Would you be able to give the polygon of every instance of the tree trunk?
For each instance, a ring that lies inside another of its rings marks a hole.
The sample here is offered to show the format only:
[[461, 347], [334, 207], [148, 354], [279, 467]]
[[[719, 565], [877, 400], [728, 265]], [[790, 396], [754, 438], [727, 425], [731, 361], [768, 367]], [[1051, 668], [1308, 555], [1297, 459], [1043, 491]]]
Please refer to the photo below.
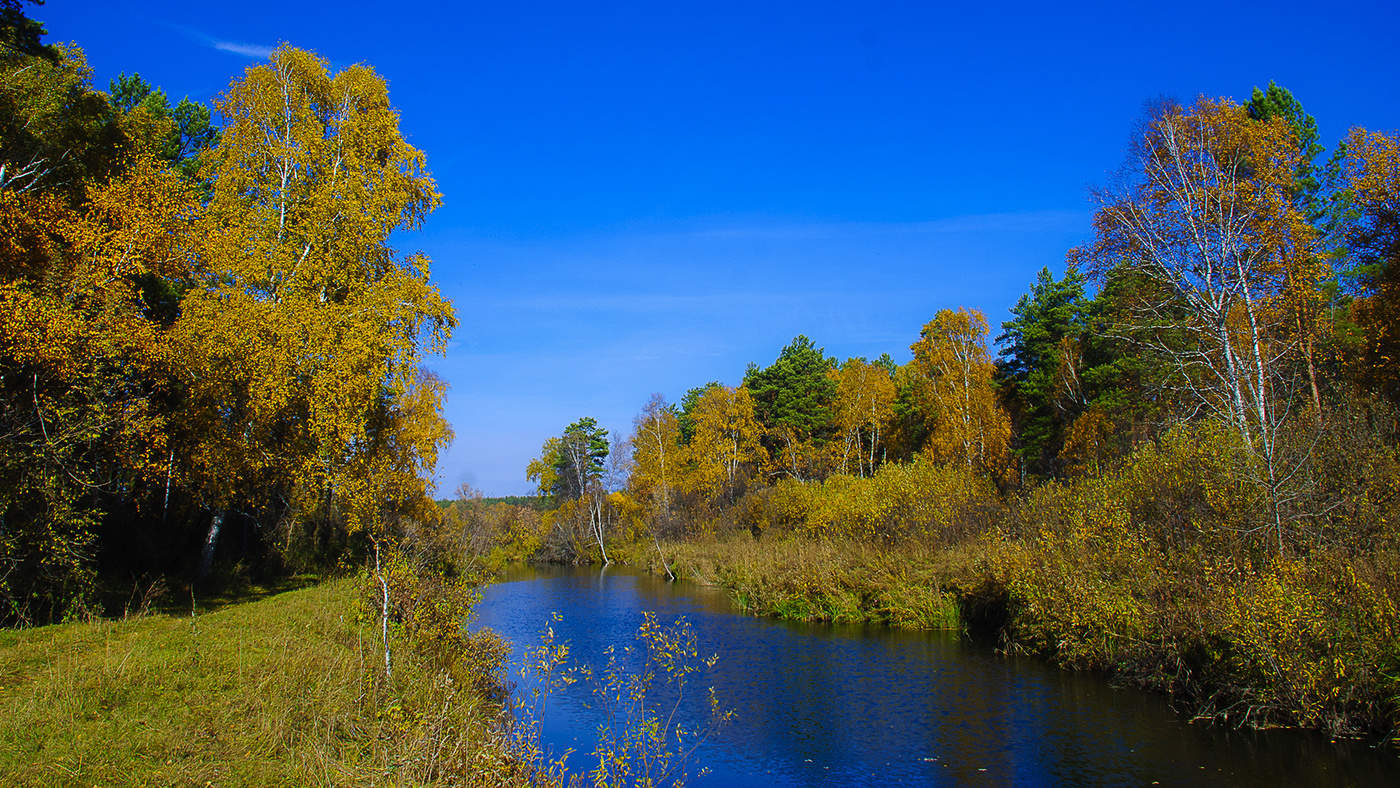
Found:
[[1323, 423], [1323, 417], [1320, 397], [1320, 393], [1314, 361], [1314, 344], [1313, 339], [1310, 335], [1306, 337], [1305, 348], [1306, 368], [1309, 380], [1314, 410], [1315, 425], [1321, 427]]
[[664, 569], [667, 575], [668, 581], [675, 581], [676, 578], [665, 558], [659, 543], [659, 539], [656, 533], [654, 524], [651, 529], [655, 546]]
[[381, 571], [379, 543], [376, 538], [373, 542], [376, 578], [380, 586], [382, 595], [381, 606], [381, 637], [384, 650], [384, 665], [386, 681], [391, 679], [391, 650], [387, 632], [390, 606], [389, 591], [386, 578]]
[[226, 518], [226, 510], [220, 509], [213, 513], [202, 551], [200, 563], [196, 580], [203, 581], [208, 577], [211, 571], [218, 538]]
[[590, 518], [592, 522], [594, 534], [600, 549], [600, 553], [604, 567], [609, 566], [611, 562], [606, 553], [604, 535], [604, 525], [602, 517], [602, 501], [601, 496], [595, 493], [594, 497], [589, 503]]

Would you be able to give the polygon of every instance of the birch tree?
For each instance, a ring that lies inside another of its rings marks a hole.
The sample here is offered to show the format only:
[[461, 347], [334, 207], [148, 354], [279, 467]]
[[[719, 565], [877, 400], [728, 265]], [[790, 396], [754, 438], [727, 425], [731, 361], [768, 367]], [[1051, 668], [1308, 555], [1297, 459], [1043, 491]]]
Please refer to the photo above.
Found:
[[553, 497], [559, 505], [557, 512], [558, 522], [572, 519], [576, 531], [586, 531], [589, 539], [597, 544], [604, 565], [610, 563], [606, 550], [604, 507], [607, 493], [604, 482], [605, 462], [611, 452], [607, 430], [599, 426], [594, 418], [585, 417], [569, 425], [560, 436], [548, 439], [542, 446], [541, 455], [527, 465], [527, 478], [536, 482], [541, 493]]
[[861, 358], [847, 359], [836, 374], [837, 392], [835, 401], [836, 421], [842, 435], [841, 473], [848, 473], [850, 458], [855, 457], [857, 475], [873, 474], [884, 429], [893, 417], [896, 394], [895, 385], [887, 369]]
[[633, 464], [630, 484], [639, 494], [651, 499], [654, 513], [664, 518], [670, 511], [672, 492], [677, 474], [680, 428], [676, 413], [660, 394], [653, 394], [634, 421], [634, 434], [631, 440]]
[[[1201, 98], [1188, 108], [1168, 104], [1153, 111], [1136, 136], [1125, 173], [1118, 184], [1097, 194], [1096, 240], [1088, 261], [1101, 282], [1114, 269], [1127, 269], [1155, 283], [1161, 296], [1134, 304], [1136, 335], [1173, 368], [1173, 383], [1195, 413], [1210, 413], [1231, 424], [1254, 459], [1254, 475], [1267, 493], [1270, 523], [1282, 551], [1285, 514], [1307, 457], [1283, 451], [1284, 428], [1295, 414], [1303, 340], [1284, 317], [1315, 296], [1326, 271], [1317, 248], [1316, 234], [1293, 198], [1300, 153], [1291, 129], [1283, 118], [1252, 122], [1246, 110], [1230, 101]], [[1187, 342], [1161, 340], [1185, 334]]]
[[914, 356], [911, 363], [925, 412], [929, 419], [929, 434], [924, 450], [935, 462], [959, 462], [998, 481], [1006, 481], [1010, 472], [1010, 419], [997, 400], [993, 380], [995, 369], [986, 346], [988, 323], [980, 311], [961, 308], [957, 310], [941, 310], [923, 329], [919, 340], [910, 346]]
[[426, 382], [419, 364], [423, 353], [442, 352], [456, 320], [452, 308], [429, 281], [428, 261], [420, 255], [401, 255], [389, 243], [395, 231], [416, 229], [440, 200], [422, 154], [404, 141], [383, 80], [367, 66], [352, 66], [334, 74], [313, 54], [284, 46], [232, 84], [217, 106], [228, 123], [217, 146], [208, 152], [203, 173], [213, 190], [199, 222], [199, 267], [172, 334], [181, 347], [189, 402], [183, 424], [187, 481], [212, 514], [207, 549], [212, 552], [225, 509], [257, 489], [294, 515], [335, 509], [352, 530], [377, 526], [389, 505], [384, 489], [371, 489], [365, 467], [385, 467], [367, 455], [408, 446], [422, 457], [396, 467], [420, 466], [434, 455], [441, 437], [424, 437], [432, 446], [409, 443], [382, 427], [399, 421], [394, 404], [415, 399], [414, 414], [437, 411], [442, 387]]
[[695, 434], [688, 448], [690, 469], [688, 480], [690, 488], [712, 499], [723, 498], [731, 503], [747, 471], [759, 462], [762, 450], [759, 440], [762, 430], [754, 415], [754, 401], [746, 387], [719, 386], [707, 389], [697, 403], [694, 414]]

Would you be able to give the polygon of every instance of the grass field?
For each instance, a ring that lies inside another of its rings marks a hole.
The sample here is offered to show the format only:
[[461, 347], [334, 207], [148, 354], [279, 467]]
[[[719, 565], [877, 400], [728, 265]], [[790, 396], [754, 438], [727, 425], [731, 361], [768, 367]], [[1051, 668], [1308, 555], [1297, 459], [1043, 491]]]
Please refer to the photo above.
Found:
[[[356, 614], [354, 580], [338, 580], [196, 614], [156, 614], [120, 620], [99, 620], [0, 632], [0, 772], [6, 785], [230, 785], [391, 784], [431, 782], [423, 756], [422, 710], [452, 699], [424, 697], [432, 680], [403, 659], [391, 687], [381, 686], [376, 623]], [[450, 704], [470, 715], [474, 704]], [[430, 743], [441, 751], [441, 736]]]

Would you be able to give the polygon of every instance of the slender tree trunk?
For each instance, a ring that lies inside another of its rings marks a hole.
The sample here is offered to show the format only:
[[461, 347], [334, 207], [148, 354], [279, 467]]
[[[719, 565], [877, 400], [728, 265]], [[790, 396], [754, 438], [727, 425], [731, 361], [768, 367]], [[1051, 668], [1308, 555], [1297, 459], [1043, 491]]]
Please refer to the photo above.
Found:
[[602, 498], [596, 491], [589, 502], [589, 511], [594, 534], [599, 547], [604, 567], [608, 566], [611, 562], [606, 553], [604, 534], [604, 526], [602, 516]]
[[166, 523], [167, 517], [169, 500], [173, 475], [173, 471], [174, 449], [171, 448], [167, 465], [167, 479], [165, 485], [162, 512], [162, 524]]
[[666, 468], [666, 457], [665, 446], [659, 422], [654, 421], [654, 433], [657, 444], [661, 479], [662, 509], [663, 513], [669, 513], [669, 486]]
[[665, 558], [660, 546], [654, 525], [651, 529], [655, 547], [658, 553], [658, 556], [662, 563], [669, 581], [674, 581], [676, 578]]
[[373, 545], [374, 549], [375, 575], [381, 589], [381, 638], [384, 650], [384, 668], [386, 681], [390, 679], [392, 674], [391, 657], [391, 650], [387, 632], [390, 606], [389, 591], [387, 580], [382, 571], [380, 561], [380, 551], [378, 539], [373, 539]]
[[1228, 385], [1232, 418], [1246, 443], [1252, 442], [1248, 424], [1247, 407], [1245, 403], [1240, 373], [1232, 346], [1228, 328], [1222, 315], [1218, 321], [1218, 331], [1225, 362], [1225, 371]]
[[213, 512], [210, 524], [202, 550], [200, 563], [196, 580], [202, 581], [208, 577], [211, 571], [217, 542], [226, 518], [226, 510], [220, 509]]
[[[1320, 399], [1320, 393], [1314, 361], [1314, 341], [1310, 334], [1305, 338], [1304, 349], [1306, 366], [1314, 410], [1315, 426], [1322, 427], [1323, 417]], [[1299, 321], [1299, 330], [1302, 331], [1300, 316]]]

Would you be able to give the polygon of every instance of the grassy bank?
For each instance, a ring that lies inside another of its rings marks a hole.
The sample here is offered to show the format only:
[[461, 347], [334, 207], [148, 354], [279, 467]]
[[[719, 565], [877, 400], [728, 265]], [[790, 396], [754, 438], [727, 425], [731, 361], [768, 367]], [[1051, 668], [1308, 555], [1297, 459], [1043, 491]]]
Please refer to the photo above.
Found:
[[504, 782], [512, 769], [489, 721], [499, 708], [475, 689], [458, 689], [411, 648], [397, 648], [393, 681], [382, 680], [382, 654], [373, 615], [356, 615], [360, 583], [339, 580], [195, 615], [156, 614], [122, 620], [99, 620], [0, 632], [0, 772], [8, 785], [84, 784], [223, 785], [429, 784], [449, 772], [471, 775], [468, 783]]
[[992, 638], [1005, 650], [1037, 655], [1067, 669], [1104, 671], [1120, 681], [1167, 694], [1182, 713], [1242, 726], [1315, 728], [1335, 736], [1362, 737], [1400, 745], [1400, 616], [1396, 612], [1397, 554], [1388, 550], [1368, 559], [1318, 555], [1307, 561], [1278, 560], [1250, 569], [1213, 559], [1197, 550], [1170, 552], [1105, 540], [1102, 533], [1075, 532], [1014, 539], [990, 535], [945, 548], [789, 537], [754, 539], [746, 533], [663, 544], [678, 577], [723, 588], [746, 613], [793, 620], [883, 624], [908, 629], [961, 629]]
[[736, 604], [747, 613], [790, 620], [847, 623], [876, 623], [911, 629], [960, 629], [955, 580], [966, 575], [973, 553], [963, 550], [935, 550], [913, 543], [892, 550], [859, 542], [823, 542], [797, 538], [756, 541], [745, 532], [722, 538], [666, 543], [662, 549], [673, 559], [672, 570], [685, 579], [726, 589]]
[[[736, 506], [738, 527], [676, 541], [664, 547], [680, 575], [725, 588], [747, 612], [799, 620], [866, 621], [915, 628], [964, 628], [992, 635], [1005, 650], [1037, 655], [1065, 668], [1111, 672], [1118, 680], [1163, 692], [1185, 713], [1237, 725], [1311, 728], [1334, 735], [1400, 742], [1400, 538], [1389, 518], [1391, 472], [1358, 477], [1346, 510], [1307, 533], [1289, 532], [1296, 547], [1281, 553], [1257, 534], [1258, 513], [1217, 465], [1227, 460], [1216, 435], [1184, 432], [1134, 454], [1127, 463], [1100, 476], [1041, 485], [1000, 505], [970, 506], [881, 478], [789, 486], [762, 501], [756, 515]], [[960, 511], [981, 513], [977, 527], [948, 527], [962, 518]], [[926, 473], [913, 469], [880, 470], [896, 481]]]

